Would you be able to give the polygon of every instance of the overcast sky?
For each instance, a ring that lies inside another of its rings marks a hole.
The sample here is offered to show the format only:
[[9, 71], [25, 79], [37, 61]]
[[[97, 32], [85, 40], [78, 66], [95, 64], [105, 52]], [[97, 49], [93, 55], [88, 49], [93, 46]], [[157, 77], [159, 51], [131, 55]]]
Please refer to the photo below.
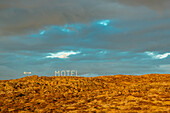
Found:
[[23, 72], [31, 71], [33, 75], [45, 76], [53, 76], [55, 70], [78, 70], [78, 75], [87, 76], [109, 75], [122, 74], [129, 74], [164, 73], [170, 73], [170, 0], [0, 0], [0, 79], [11, 79], [23, 77]]

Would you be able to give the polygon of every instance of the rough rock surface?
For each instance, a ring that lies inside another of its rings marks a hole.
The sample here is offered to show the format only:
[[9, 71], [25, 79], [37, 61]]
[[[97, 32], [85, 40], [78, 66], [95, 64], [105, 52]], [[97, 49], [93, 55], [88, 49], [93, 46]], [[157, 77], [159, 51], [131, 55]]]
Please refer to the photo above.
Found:
[[129, 112], [133, 113], [140, 112], [153, 113], [151, 112], [160, 113], [166, 113], [170, 112], [170, 74], [150, 74], [146, 75], [137, 76], [127, 75], [119, 75], [111, 76], [91, 77], [40, 77], [36, 76], [36, 75], [13, 80], [0, 80], [0, 112], [3, 113], [9, 113], [7, 112], [16, 113], [14, 112], [25, 113], [33, 112], [42, 113], [58, 113], [62, 112], [79, 113], [84, 113], [88, 112], [95, 113], [95, 112], [100, 113], [124, 113]]

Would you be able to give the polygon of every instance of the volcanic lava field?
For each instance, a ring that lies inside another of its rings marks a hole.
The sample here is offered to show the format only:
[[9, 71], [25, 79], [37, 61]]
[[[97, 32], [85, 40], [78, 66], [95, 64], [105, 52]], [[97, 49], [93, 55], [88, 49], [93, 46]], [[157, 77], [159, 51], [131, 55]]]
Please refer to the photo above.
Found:
[[88, 77], [60, 76], [56, 77], [44, 77], [46, 76], [38, 77], [37, 75], [11, 80], [0, 80], [0, 113], [32, 113], [30, 112], [38, 113], [98, 113], [153, 113], [170, 113], [170, 74], [147, 74], [145, 75], [136, 76], [132, 75], [118, 75], [110, 76]]

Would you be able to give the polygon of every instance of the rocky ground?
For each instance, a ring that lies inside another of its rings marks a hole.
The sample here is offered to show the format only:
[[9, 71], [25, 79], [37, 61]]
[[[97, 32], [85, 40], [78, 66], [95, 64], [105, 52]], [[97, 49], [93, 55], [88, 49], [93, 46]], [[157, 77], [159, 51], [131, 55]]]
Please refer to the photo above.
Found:
[[41, 77], [35, 76], [25, 77], [20, 79], [10, 80], [0, 80], [0, 113], [7, 113], [9, 112], [14, 113], [16, 112], [23, 113], [35, 112], [40, 113], [58, 113], [62, 112], [79, 113], [84, 113], [88, 112], [95, 113], [135, 113], [139, 112], [150, 113], [170, 113], [170, 74], [152, 74], [148, 75], [135, 76], [127, 75], [118, 75], [112, 76], [90, 77]]

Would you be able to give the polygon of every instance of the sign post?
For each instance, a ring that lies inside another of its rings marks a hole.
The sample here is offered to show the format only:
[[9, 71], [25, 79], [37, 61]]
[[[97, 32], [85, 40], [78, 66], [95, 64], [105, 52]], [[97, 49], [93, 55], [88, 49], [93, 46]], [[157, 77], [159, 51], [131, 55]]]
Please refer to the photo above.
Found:
[[31, 75], [31, 72], [24, 72], [24, 73], [26, 76]]

